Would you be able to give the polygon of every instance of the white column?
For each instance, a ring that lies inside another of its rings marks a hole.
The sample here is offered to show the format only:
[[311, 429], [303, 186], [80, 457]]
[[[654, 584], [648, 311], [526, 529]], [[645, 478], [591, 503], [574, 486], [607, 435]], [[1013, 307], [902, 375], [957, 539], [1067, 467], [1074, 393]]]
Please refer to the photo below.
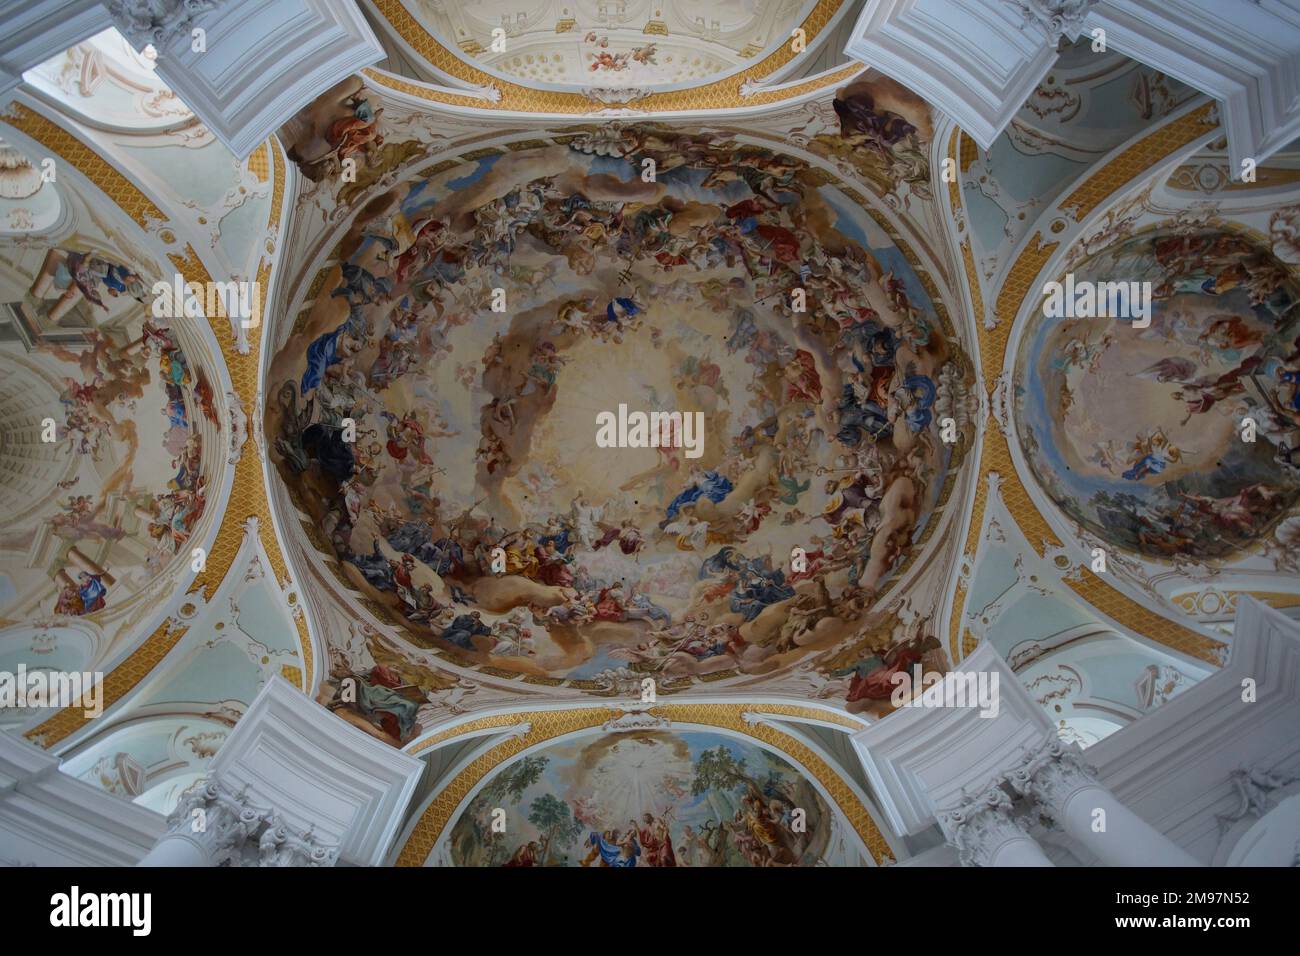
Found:
[[151, 866], [331, 866], [341, 859], [352, 865], [380, 865], [404, 818], [404, 810], [424, 766], [422, 762], [357, 729], [309, 699], [278, 676], [268, 682], [209, 765], [207, 776], [185, 792], [167, 821], [168, 830], [141, 864]]
[[959, 806], [937, 813], [937, 819], [950, 844], [956, 848], [963, 866], [1004, 867], [1054, 866], [1039, 845], [1014, 816], [1010, 797], [999, 786], [993, 786], [977, 797], [966, 797]]
[[205, 867], [214, 865], [210, 856], [202, 845], [179, 834], [169, 833], [136, 865], [154, 867]]
[[1095, 778], [1076, 746], [1063, 744], [1053, 733], [1038, 748], [1027, 753], [1019, 766], [1008, 774], [1008, 780], [1017, 791], [1030, 797], [1070, 835], [1105, 864], [1117, 866], [1172, 866], [1199, 867], [1200, 863], [1166, 836], [1132, 812]]
[[251, 807], [244, 793], [233, 793], [216, 778], [210, 777], [199, 781], [186, 791], [168, 818], [169, 831], [141, 862], [140, 866], [214, 866], [241, 863], [250, 840], [263, 826], [269, 816], [269, 810]]
[[185, 792], [176, 808], [168, 818], [169, 831], [138, 865], [189, 867], [214, 866], [332, 866], [338, 857], [337, 847], [326, 846], [317, 841], [313, 831], [294, 832], [273, 809], [253, 805], [245, 788], [237, 793], [217, 776], [208, 776]]

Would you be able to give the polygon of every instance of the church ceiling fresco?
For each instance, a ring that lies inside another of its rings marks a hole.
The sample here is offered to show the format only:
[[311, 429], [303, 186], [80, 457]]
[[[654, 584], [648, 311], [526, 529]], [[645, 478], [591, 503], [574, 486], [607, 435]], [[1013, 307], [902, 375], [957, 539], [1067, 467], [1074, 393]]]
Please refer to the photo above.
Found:
[[743, 67], [777, 44], [787, 41], [803, 10], [812, 5], [808, 0], [722, 0], [703, 9], [679, 0], [633, 0], [615, 5], [584, 0], [541, 0], [520, 10], [520, 4], [495, 0], [466, 5], [453, 5], [427, 0], [409, 0], [405, 8], [441, 42], [484, 67], [519, 80], [558, 85], [624, 87], [690, 83]]
[[[726, 53], [691, 64], [640, 24], [662, 7], [629, 2], [626, 21], [602, 24], [597, 4], [539, 3], [506, 32], [521, 44], [498, 56], [487, 47], [504, 6], [487, 3], [460, 56], [514, 80], [479, 114], [441, 112], [428, 89], [368, 70], [329, 89], [241, 164], [112, 36], [94, 38], [38, 69], [28, 82], [94, 132], [118, 124], [131, 132], [87, 138], [167, 210], [159, 238], [188, 278], [277, 273], [262, 330], [231, 330], [206, 318], [163, 320], [150, 310], [154, 282], [173, 278], [132, 232], [86, 224], [89, 202], [34, 183], [28, 154], [4, 144], [0, 214], [0, 666], [46, 653], [51, 666], [84, 664], [124, 608], [140, 641], [145, 612], [164, 617], [131, 705], [157, 719], [136, 741], [112, 725], [77, 739], [81, 777], [161, 806], [201, 769], [259, 687], [279, 672], [356, 728], [428, 758], [461, 717], [494, 721], [508, 708], [637, 702], [646, 686], [688, 708], [711, 698], [833, 707], [847, 730], [890, 713], [900, 672], [944, 672], [981, 640], [994, 640], [1073, 739], [1092, 744], [1123, 722], [1095, 726], [1085, 704], [1122, 701], [1134, 720], [1201, 676], [1145, 638], [1221, 663], [1228, 644], [1207, 637], [1200, 578], [1288, 537], [1277, 571], [1300, 561], [1297, 285], [1297, 206], [1281, 201], [1244, 224], [1214, 208], [1183, 212], [1143, 182], [1144, 220], [1126, 218], [1109, 151], [1202, 104], [1193, 90], [1118, 57], [1098, 71], [1067, 54], [991, 152], [978, 151], [913, 92], [860, 66], [792, 93], [739, 93], [741, 61], [759, 82], [789, 61], [762, 45], [803, 21], [824, 29], [837, 3], [725, 3]], [[455, 865], [813, 865], [863, 860], [840, 815], [808, 761], [730, 734], [667, 727], [612, 733], [596, 726], [505, 760], [431, 826]], [[1082, 280], [1151, 282], [1152, 325], [1017, 315], [1052, 263]], [[1137, 569], [1149, 607], [1080, 566], [1058, 535], [1114, 548], [1112, 570]], [[1189, 150], [1162, 174], [1171, 189], [1222, 199], [1202, 164], [1223, 156]], [[224, 558], [189, 587], [150, 584], [182, 567], [219, 522]], [[733, 118], [657, 123], [658, 110], [764, 106]], [[983, 274], [990, 315], [962, 315], [954, 286]], [[1162, 162], [1214, 126], [1203, 116], [1160, 148], [1135, 164]], [[659, 87], [625, 103], [548, 88]], [[1040, 219], [1070, 189], [1090, 189], [1087, 209]], [[379, 12], [407, 11], [436, 33], [431, 4], [382, 0]], [[1265, 171], [1268, 189], [1289, 185], [1287, 152]], [[949, 142], [961, 173], [955, 184], [937, 173]], [[490, 830], [495, 808], [506, 810], [509, 840]], [[1239, 441], [1245, 416], [1258, 423], [1256, 442]], [[695, 22], [683, 3], [661, 15]], [[40, 439], [50, 409], [55, 441]]]
[[875, 75], [849, 84], [837, 90], [830, 103], [832, 116], [816, 115], [802, 125], [791, 129], [792, 138], [805, 139], [811, 152], [846, 164], [877, 193], [882, 195], [904, 190], [922, 200], [932, 200], [930, 155], [934, 129], [929, 108], [921, 98], [887, 77]]
[[[545, 747], [496, 769], [450, 824], [446, 844], [451, 861], [457, 866], [577, 866], [606, 868], [702, 866], [808, 866], [828, 863], [856, 864], [860, 856], [843, 845], [842, 835], [847, 829], [813, 782], [784, 757], [750, 741], [707, 731], [645, 731], [584, 735]], [[504, 812], [504, 827], [492, 825], [497, 808]]]
[[[724, 21], [687, 5], [634, 2], [617, 6], [550, 4], [535, 12], [513, 10], [496, 23], [484, 24], [489, 42], [482, 50], [473, 38], [475, 11], [443, 9], [449, 17], [429, 16], [429, 6], [402, 0], [373, 0], [375, 23], [391, 56], [383, 66], [361, 71], [374, 85], [431, 103], [472, 110], [571, 117], [616, 109], [647, 114], [759, 107], [825, 89], [863, 72], [862, 63], [844, 57], [834, 41], [851, 23], [856, 8], [852, 0], [818, 0], [801, 4], [780, 0], [762, 5], [734, 4], [738, 24], [728, 32]], [[562, 14], [551, 33], [540, 27], [548, 7]], [[650, 20], [633, 27], [644, 11], [654, 11]], [[563, 12], [578, 10], [577, 21]]]
[[131, 598], [179, 558], [190, 559], [190, 540], [205, 514], [210, 485], [219, 471], [211, 445], [219, 441], [219, 418], [207, 350], [193, 330], [152, 315], [152, 286], [159, 276], [155, 262], [130, 254], [131, 245], [106, 227], [68, 236], [56, 244], [30, 240], [0, 248], [0, 356], [5, 404], [13, 409], [3, 424], [6, 469], [14, 480], [7, 484], [0, 545], [8, 554], [0, 617], [16, 622], [49, 615], [98, 617]]
[[[1152, 559], [1221, 559], [1259, 539], [1297, 501], [1300, 485], [1291, 455], [1300, 435], [1296, 380], [1300, 372], [1300, 321], [1293, 312], [1300, 289], [1289, 270], [1267, 249], [1242, 236], [1216, 230], [1146, 232], [1111, 247], [1074, 268], [1075, 281], [1150, 282], [1154, 293], [1149, 328], [1139, 329], [1108, 318], [1066, 320], [1041, 318], [1025, 333], [1016, 388], [1019, 437], [1035, 476], [1056, 504], [1107, 542]], [[1244, 442], [1240, 433], [1247, 418], [1258, 425], [1258, 435]]]
[[[719, 135], [636, 127], [566, 137], [567, 143], [493, 156], [408, 183], [368, 202], [337, 249], [341, 264], [272, 363], [266, 434], [275, 438], [272, 459], [351, 585], [414, 644], [463, 665], [569, 682], [568, 686], [606, 692], [620, 679], [652, 674], [671, 689], [705, 677], [771, 674], [860, 634], [880, 592], [910, 555], [941, 499], [954, 451], [937, 432], [967, 380], [969, 367], [906, 256], [843, 193], [796, 160]], [[628, 448], [603, 448], [598, 439], [599, 416], [679, 412], [670, 422], [633, 424]], [[413, 708], [382, 731], [399, 742], [414, 732]], [[355, 443], [343, 440], [344, 420], [355, 425]], [[647, 162], [656, 168], [654, 183], [639, 176]], [[794, 571], [793, 548], [808, 555]]]

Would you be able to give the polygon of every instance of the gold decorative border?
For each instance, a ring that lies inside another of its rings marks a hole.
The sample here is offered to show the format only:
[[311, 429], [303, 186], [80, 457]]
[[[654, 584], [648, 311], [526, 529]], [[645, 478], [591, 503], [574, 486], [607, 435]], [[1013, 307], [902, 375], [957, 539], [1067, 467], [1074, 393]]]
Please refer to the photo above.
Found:
[[[1096, 171], [1057, 205], [1061, 209], [1073, 208], [1078, 221], [1155, 165], [1217, 127], [1210, 119], [1215, 104], [1207, 103], [1128, 146]], [[1011, 456], [1009, 437], [1003, 434], [995, 418], [989, 417], [979, 455], [979, 473], [965, 553], [974, 558], [987, 504], [989, 474], [995, 472], [1001, 477], [1000, 492], [1003, 502], [1037, 554], [1043, 554], [1047, 547], [1061, 543], [1029, 494]], [[1151, 610], [1085, 569], [1080, 581], [1064, 581], [1080, 598], [1100, 612], [1149, 639], [1217, 666], [1224, 644]], [[1022, 247], [997, 294], [994, 306], [995, 326], [989, 330], [977, 316], [978, 349], [990, 394], [1005, 366], [1008, 343], [1017, 315], [1033, 293], [1035, 280], [1061, 243], [1044, 241], [1044, 234], [1037, 230]], [[967, 590], [958, 584], [949, 627], [949, 644], [955, 664], [973, 644], [968, 633], [963, 639], [961, 622]], [[973, 299], [979, 286], [969, 239], [962, 246], [963, 263]], [[956, 156], [958, 141], [956, 131], [949, 143], [949, 156]], [[954, 204], [960, 201], [959, 191], [949, 191]]]
[[1114, 193], [1119, 186], [1135, 179], [1156, 163], [1201, 136], [1217, 128], [1219, 124], [1212, 117], [1217, 107], [1217, 103], [1209, 102], [1159, 129], [1128, 147], [1109, 161], [1095, 174], [1091, 176], [1058, 205], [1061, 210], [1074, 209], [1076, 221], [1081, 221]]
[[[1250, 590], [1233, 590], [1221, 591], [1207, 588], [1200, 590], [1187, 590], [1172, 596], [1171, 600], [1184, 610], [1189, 616], [1200, 617], [1213, 617], [1225, 612], [1234, 611], [1240, 597], [1244, 594], [1278, 609], [1300, 606], [1300, 593]], [[1198, 600], [1207, 592], [1216, 594], [1220, 602], [1220, 606], [1212, 610], [1206, 610], [1201, 607]]]
[[[954, 178], [948, 185], [950, 209], [955, 216], [961, 206], [960, 195], [960, 186], [959, 177], [954, 174]], [[947, 158], [951, 160], [955, 169], [958, 156], [958, 146], [961, 134], [959, 129], [954, 129], [949, 141], [947, 152]]]
[[[133, 182], [86, 143], [49, 118], [20, 103], [13, 103], [3, 121], [55, 154], [79, 172], [143, 229], [170, 221], [168, 216]], [[242, 543], [244, 516], [257, 514], [262, 544], [281, 584], [287, 579], [287, 569], [271, 523], [261, 468], [261, 451], [248, 441], [236, 469], [229, 500], [204, 567], [186, 593], [209, 587], [214, 591], [227, 574]], [[141, 682], [178, 642], [188, 629], [166, 621], [104, 679], [103, 699], [105, 708], [113, 705]], [[257, 360], [261, 328], [249, 330], [250, 350], [247, 356], [238, 352], [225, 315], [208, 316], [232, 383], [251, 419], [257, 407]], [[81, 707], [67, 707], [24, 735], [47, 749], [80, 729], [88, 721]], [[274, 177], [270, 223], [278, 228], [288, 168], [277, 142], [271, 139]], [[187, 243], [185, 255], [167, 255], [186, 282], [210, 282], [212, 277], [194, 249]], [[305, 625], [298, 617], [300, 642], [306, 676], [303, 688], [310, 687], [313, 671], [313, 656]], [[259, 270], [264, 306], [270, 273], [269, 261]]]
[[[438, 71], [475, 86], [494, 86], [501, 94], [497, 101], [436, 89], [420, 83], [366, 69], [361, 71], [371, 83], [434, 102], [483, 110], [578, 115], [606, 110], [609, 106], [577, 92], [537, 89], [505, 79], [476, 68], [437, 39], [407, 10], [401, 0], [372, 0], [373, 8], [417, 55]], [[850, 79], [867, 68], [855, 62], [832, 74], [783, 89], [761, 90], [743, 98], [740, 93], [741, 86], [772, 74], [798, 56], [788, 42], [745, 71], [692, 88], [657, 92], [636, 101], [636, 109], [651, 112], [707, 110], [768, 105]], [[845, 0], [818, 0], [801, 25], [809, 42], [825, 29]]]
[[[107, 709], [127, 694], [146, 678], [177, 644], [189, 628], [165, 621], [141, 645], [104, 677], [101, 692], [103, 707]], [[25, 737], [37, 745], [48, 749], [82, 728], [90, 719], [82, 707], [74, 705], [62, 709], [40, 724], [24, 733]]]
[[[467, 723], [423, 743], [421, 751], [433, 743], [489, 727], [529, 723], [530, 731], [519, 737], [503, 741], [476, 758], [443, 788], [421, 814], [395, 861], [396, 866], [420, 866], [426, 861], [457, 810], [473, 788], [495, 768], [532, 747], [567, 734], [599, 727], [617, 715], [609, 706], [526, 712], [496, 715]], [[748, 705], [742, 704], [688, 703], [662, 705], [649, 709], [650, 714], [667, 719], [674, 725], [669, 732], [682, 732], [686, 724], [722, 728], [759, 741], [797, 761], [829, 794], [834, 804], [859, 835], [877, 864], [894, 862], [894, 855], [866, 806], [842, 777], [811, 749], [793, 737], [765, 723], [747, 723], [743, 715], [792, 716], [832, 719], [830, 712], [809, 707], [775, 704]], [[836, 721], [859, 729], [860, 724], [838, 715]]]

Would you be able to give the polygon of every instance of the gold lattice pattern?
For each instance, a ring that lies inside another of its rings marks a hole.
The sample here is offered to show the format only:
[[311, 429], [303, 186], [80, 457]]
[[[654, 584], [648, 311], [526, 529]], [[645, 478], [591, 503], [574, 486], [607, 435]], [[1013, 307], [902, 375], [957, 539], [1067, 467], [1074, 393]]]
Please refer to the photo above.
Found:
[[247, 163], [249, 171], [256, 177], [258, 181], [263, 183], [267, 182], [270, 176], [270, 169], [269, 148], [266, 142], [257, 147], [249, 157]]
[[[1181, 148], [1186, 147], [1216, 127], [1211, 120], [1214, 106], [1211, 102], [1150, 133], [1109, 161], [1070, 194], [1059, 206], [1075, 210], [1080, 220], [1127, 184]], [[979, 475], [964, 554], [975, 555], [987, 505], [987, 477], [996, 471], [1002, 480], [999, 490], [1005, 506], [1037, 553], [1061, 543], [1030, 496], [1012, 460], [1008, 439], [990, 418], [980, 452]], [[1141, 635], [1214, 664], [1218, 662], [1224, 645], [1146, 607], [1085, 570], [1082, 581], [1066, 583], [1095, 609]], [[1059, 247], [1059, 242], [1044, 243], [1042, 232], [1037, 232], [1025, 243], [997, 295], [994, 307], [996, 326], [986, 329], [977, 312], [978, 343], [985, 377], [990, 383], [1004, 367], [1011, 328], [1034, 288], [1044, 266]], [[949, 645], [955, 656], [959, 648], [963, 658], [976, 644], [968, 631], [962, 636], [961, 618], [966, 590], [958, 584], [950, 620]], [[962, 245], [963, 264], [974, 300], [979, 286], [968, 241]], [[949, 144], [949, 155], [959, 148], [956, 133]], [[960, 194], [953, 190], [949, 197], [956, 204]]]
[[970, 136], [962, 135], [960, 145], [960, 158], [959, 167], [962, 172], [968, 171], [971, 166], [978, 158], [978, 147], [976, 143]]
[[[146, 678], [180, 640], [188, 628], [165, 621], [159, 628], [122, 662], [104, 677], [101, 693], [104, 709], [108, 708]], [[59, 711], [39, 725], [25, 732], [26, 737], [41, 747], [52, 747], [85, 725], [89, 719], [81, 706], [70, 706]]]
[[[955, 174], [953, 178], [948, 184], [950, 207], [951, 211], [956, 214], [960, 206], [960, 185]], [[947, 156], [955, 165], [957, 157], [958, 143], [960, 135], [960, 130], [954, 129], [948, 145]]]
[[1217, 105], [1208, 103], [1159, 129], [1130, 146], [1105, 164], [1095, 175], [1091, 176], [1058, 205], [1063, 209], [1074, 209], [1076, 221], [1080, 221], [1114, 193], [1119, 186], [1129, 182], [1149, 171], [1156, 164], [1179, 149], [1217, 128], [1217, 124], [1212, 118]]
[[[242, 543], [244, 520], [250, 515], [258, 516], [261, 541], [278, 581], [283, 584], [288, 578], [285, 562], [273, 530], [263, 481], [260, 451], [249, 441], [237, 467], [228, 503], [204, 567], [190, 588], [190, 593], [201, 588], [210, 596], [227, 574]], [[50, 119], [16, 102], [5, 121], [69, 164], [142, 227], [168, 221], [168, 217], [139, 188], [89, 146]], [[165, 622], [104, 679], [104, 707], [111, 706], [144, 679], [178, 642], [186, 629]], [[248, 330], [250, 349], [246, 356], [239, 353], [225, 315], [208, 316], [235, 390], [249, 415], [257, 406], [257, 359], [261, 328]], [[87, 720], [81, 707], [65, 708], [25, 735], [48, 748], [81, 728]], [[274, 164], [271, 226], [279, 224], [286, 177], [285, 159], [277, 147], [259, 146]], [[212, 277], [193, 247], [187, 244], [184, 255], [168, 254], [185, 282], [209, 283]], [[305, 624], [299, 619], [300, 649], [306, 677], [300, 686], [309, 687], [313, 672], [313, 655]], [[258, 274], [264, 306], [271, 274], [270, 261], [264, 260]]]

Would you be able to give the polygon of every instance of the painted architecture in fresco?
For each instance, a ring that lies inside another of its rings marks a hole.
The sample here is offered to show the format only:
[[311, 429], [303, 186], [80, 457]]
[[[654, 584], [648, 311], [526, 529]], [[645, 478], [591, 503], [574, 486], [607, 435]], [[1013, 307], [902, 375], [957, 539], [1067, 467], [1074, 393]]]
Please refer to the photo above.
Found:
[[58, 400], [23, 421], [26, 457], [38, 458], [57, 476], [41, 497], [10, 501], [12, 512], [5, 530], [5, 549], [26, 556], [8, 575], [10, 594], [0, 614], [13, 620], [34, 612], [64, 616], [93, 615], [137, 590], [183, 552], [205, 510], [211, 468], [204, 465], [204, 437], [214, 441], [219, 425], [210, 375], [184, 344], [197, 338], [153, 316], [152, 280], [107, 256], [105, 236], [44, 250], [23, 250], [4, 260], [6, 274], [21, 276], [28, 284], [13, 283], [0, 313], [0, 353], [12, 397], [24, 397], [34, 409], [38, 395], [53, 393]]

